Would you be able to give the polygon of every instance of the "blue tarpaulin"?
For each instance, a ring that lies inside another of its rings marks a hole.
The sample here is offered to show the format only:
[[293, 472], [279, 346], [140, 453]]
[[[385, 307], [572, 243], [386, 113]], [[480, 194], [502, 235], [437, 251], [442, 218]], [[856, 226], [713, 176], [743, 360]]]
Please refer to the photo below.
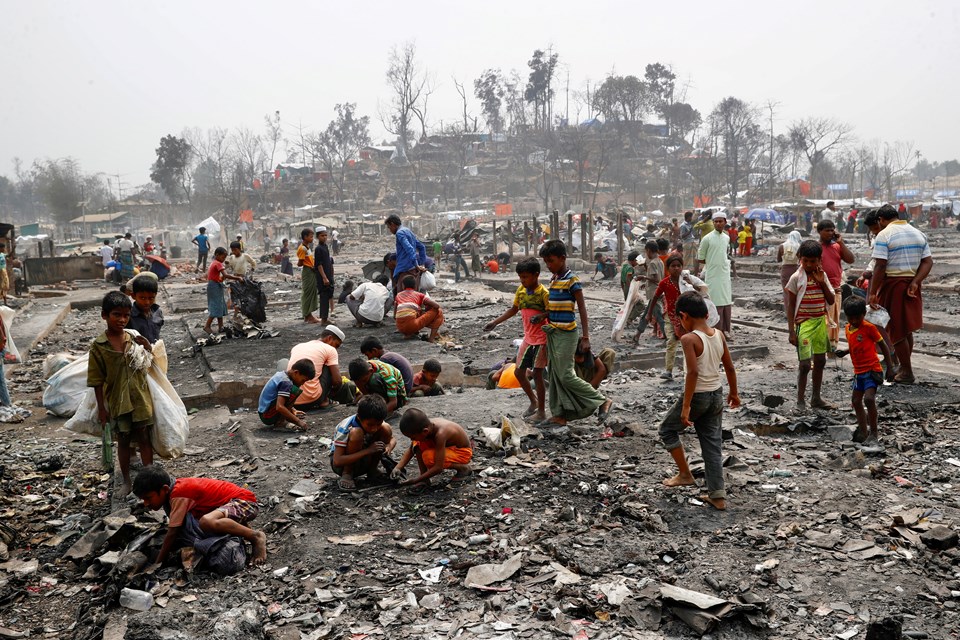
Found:
[[773, 223], [778, 224], [786, 224], [786, 216], [772, 209], [754, 209], [749, 211], [745, 217], [747, 219]]

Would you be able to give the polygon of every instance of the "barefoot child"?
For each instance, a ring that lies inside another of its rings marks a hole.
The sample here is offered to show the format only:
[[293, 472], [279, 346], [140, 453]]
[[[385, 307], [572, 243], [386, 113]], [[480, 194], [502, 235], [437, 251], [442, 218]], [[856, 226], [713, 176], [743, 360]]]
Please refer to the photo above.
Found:
[[121, 495], [127, 495], [131, 488], [130, 467], [131, 440], [136, 437], [143, 465], [151, 465], [153, 453], [150, 437], [150, 429], [153, 424], [153, 406], [147, 383], [146, 371], [134, 369], [130, 359], [137, 344], [148, 351], [152, 350], [150, 343], [142, 336], [135, 339], [124, 330], [129, 321], [132, 307], [131, 299], [118, 291], [112, 291], [103, 298], [101, 315], [106, 322], [106, 330], [90, 345], [87, 381], [87, 386], [94, 388], [98, 410], [98, 418], [101, 425], [110, 424], [111, 430], [117, 437], [119, 463], [123, 480]]
[[473, 453], [472, 444], [467, 433], [460, 425], [442, 418], [428, 418], [424, 412], [415, 408], [410, 408], [403, 415], [400, 421], [401, 432], [411, 440], [411, 444], [391, 474], [391, 478], [395, 480], [400, 478], [404, 468], [415, 454], [421, 474], [413, 479], [402, 482], [400, 486], [412, 485], [419, 491], [425, 490], [430, 483], [430, 478], [443, 472], [444, 469], [453, 469], [457, 472], [453, 480], [461, 480], [473, 473], [470, 464]]
[[[540, 264], [536, 258], [529, 258], [520, 261], [515, 268], [521, 282], [515, 293], [512, 307], [500, 316], [483, 327], [483, 331], [488, 331], [520, 312], [523, 324], [524, 336], [518, 351], [516, 377], [530, 401], [529, 406], [523, 414], [524, 418], [532, 417], [536, 421], [545, 420], [545, 386], [543, 374], [547, 364], [547, 336], [541, 329], [546, 313], [549, 300], [549, 291], [539, 282]], [[532, 389], [527, 373], [533, 367], [536, 394]]]
[[207, 281], [207, 295], [208, 317], [205, 324], [204, 331], [212, 336], [212, 323], [215, 318], [218, 324], [218, 332], [222, 332], [224, 327], [223, 319], [227, 314], [227, 308], [224, 289], [224, 280], [231, 280], [243, 281], [241, 277], [235, 275], [227, 274], [224, 260], [227, 256], [227, 250], [222, 247], [217, 247], [208, 272]]
[[388, 414], [386, 404], [379, 395], [368, 395], [361, 398], [357, 405], [357, 413], [345, 419], [337, 425], [330, 448], [331, 469], [340, 477], [338, 485], [342, 491], [352, 491], [356, 489], [355, 478], [365, 475], [373, 482], [383, 475], [379, 470], [382, 459], [389, 456], [397, 444], [393, 436], [391, 426], [384, 421]]
[[806, 240], [800, 246], [797, 252], [801, 267], [791, 277], [786, 286], [786, 311], [790, 343], [797, 348], [799, 363], [797, 411], [806, 410], [805, 397], [807, 375], [813, 368], [811, 408], [830, 409], [836, 408], [821, 399], [821, 388], [829, 342], [827, 328], [827, 307], [835, 302], [835, 294], [821, 266], [822, 247], [818, 241]]
[[[566, 266], [566, 248], [562, 241], [552, 240], [545, 243], [538, 253], [553, 275], [549, 286], [548, 323], [541, 328], [547, 335], [547, 346], [549, 366], [551, 425], [565, 425], [567, 421], [585, 418], [597, 411], [600, 424], [605, 421], [613, 402], [607, 399], [588, 383], [577, 376], [574, 367], [574, 354], [579, 343], [581, 350], [585, 353], [590, 351], [589, 327], [587, 312], [580, 281]], [[578, 337], [575, 308], [579, 313], [582, 335]]]
[[295, 362], [288, 371], [275, 373], [264, 387], [259, 397], [258, 412], [261, 422], [268, 426], [283, 426], [288, 422], [305, 431], [308, 426], [303, 417], [306, 414], [293, 408], [303, 385], [317, 376], [314, 364], [311, 360], [304, 358]]
[[314, 266], [314, 258], [313, 243], [315, 235], [313, 229], [305, 228], [301, 230], [301, 242], [297, 249], [297, 266], [301, 268], [301, 313], [306, 323], [320, 323], [320, 320], [313, 313], [319, 309], [319, 298], [316, 273]]
[[208, 478], [173, 478], [161, 467], [147, 465], [138, 473], [133, 488], [135, 495], [142, 500], [145, 507], [151, 510], [163, 509], [168, 515], [168, 529], [155, 562], [155, 566], [162, 564], [170, 553], [189, 513], [198, 519], [200, 530], [209, 535], [234, 535], [249, 541], [253, 548], [251, 562], [256, 565], [266, 559], [266, 536], [262, 531], [254, 530], [245, 525], [259, 514], [259, 506], [253, 493], [232, 483]]
[[720, 511], [726, 508], [722, 463], [722, 415], [724, 402], [720, 374], [722, 364], [730, 389], [725, 402], [732, 408], [740, 406], [735, 369], [723, 333], [707, 325], [707, 307], [700, 293], [688, 292], [679, 296], [676, 305], [676, 313], [685, 333], [680, 340], [684, 352], [686, 377], [683, 395], [673, 406], [660, 425], [659, 435], [678, 467], [678, 474], [662, 483], [666, 486], [672, 487], [696, 484], [690, 471], [679, 435], [686, 427], [693, 426], [697, 433], [705, 466], [708, 495], [701, 497]]
[[[854, 371], [854, 380], [852, 384], [852, 405], [856, 413], [858, 426], [854, 438], [856, 442], [879, 442], [876, 394], [883, 381], [883, 370], [875, 348], [880, 347], [888, 368], [888, 374], [892, 378], [891, 351], [876, 326], [864, 319], [866, 314], [866, 304], [865, 299], [852, 295], [842, 306], [848, 321], [845, 332]], [[869, 422], [869, 437], [867, 428]]]

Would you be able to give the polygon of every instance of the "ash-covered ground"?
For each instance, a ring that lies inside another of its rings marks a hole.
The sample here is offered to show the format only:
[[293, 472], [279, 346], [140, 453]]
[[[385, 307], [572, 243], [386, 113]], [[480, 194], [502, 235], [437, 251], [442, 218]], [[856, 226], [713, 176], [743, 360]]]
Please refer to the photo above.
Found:
[[[162, 297], [171, 379], [194, 413], [186, 456], [162, 463], [175, 476], [203, 475], [249, 485], [265, 508], [253, 524], [268, 533], [268, 563], [225, 578], [171, 564], [151, 576], [133, 575], [126, 549], [151, 529], [162, 533], [161, 517], [113, 496], [115, 483], [100, 470], [100, 443], [63, 430], [64, 420], [43, 414], [41, 365], [48, 354], [82, 351], [103, 328], [97, 309], [72, 312], [7, 375], [13, 399], [35, 413], [22, 424], [0, 424], [0, 519], [14, 534], [0, 569], [0, 637], [183, 639], [202, 638], [687, 638], [863, 638], [871, 624], [901, 625], [908, 637], [957, 638], [960, 627], [960, 558], [955, 539], [960, 520], [960, 344], [956, 287], [960, 235], [945, 231], [930, 234], [936, 264], [924, 296], [928, 329], [917, 335], [916, 362], [920, 385], [884, 387], [879, 393], [881, 447], [862, 447], [850, 441], [850, 361], [830, 360], [825, 378], [825, 395], [838, 411], [794, 413], [796, 358], [787, 338], [773, 258], [761, 256], [738, 261], [733, 343], [744, 408], [724, 413], [728, 511], [719, 513], [698, 500], [703, 486], [669, 490], [660, 483], [675, 471], [657, 436], [658, 422], [682, 390], [682, 380], [661, 380], [663, 342], [646, 333], [638, 346], [610, 341], [611, 324], [621, 300], [618, 282], [585, 282], [594, 348], [614, 347], [621, 365], [600, 388], [616, 402], [608, 438], [592, 419], [525, 437], [519, 450], [506, 453], [489, 447], [481, 429], [519, 418], [527, 403], [521, 391], [484, 390], [480, 373], [509, 354], [521, 330], [518, 318], [485, 335], [480, 328], [508, 307], [516, 276], [503, 273], [457, 284], [443, 265], [435, 295], [449, 319], [443, 343], [403, 341], [391, 328], [354, 330], [347, 309], [338, 306], [332, 318], [348, 334], [339, 354], [343, 365], [358, 354], [361, 339], [373, 333], [417, 365], [435, 356], [448, 366], [448, 396], [413, 400], [411, 405], [462, 424], [476, 439], [475, 476], [453, 487], [445, 477], [421, 497], [384, 485], [341, 494], [329, 465], [329, 440], [349, 406], [310, 415], [307, 433], [262, 429], [248, 394], [296, 344], [319, 333], [299, 319], [298, 282], [281, 280], [271, 265], [258, 271], [269, 297], [267, 328], [279, 334], [269, 339], [235, 339], [194, 351], [202, 319], [204, 284], [180, 278], [167, 282]], [[337, 259], [338, 285], [389, 246], [351, 246]], [[156, 605], [141, 613], [116, 605], [121, 586], [152, 590]], [[67, 556], [82, 535], [102, 529], [101, 541]], [[695, 471], [702, 470], [694, 434], [683, 438]], [[866, 263], [866, 246], [859, 245], [857, 269]], [[103, 294], [98, 285], [90, 285], [90, 298]]]

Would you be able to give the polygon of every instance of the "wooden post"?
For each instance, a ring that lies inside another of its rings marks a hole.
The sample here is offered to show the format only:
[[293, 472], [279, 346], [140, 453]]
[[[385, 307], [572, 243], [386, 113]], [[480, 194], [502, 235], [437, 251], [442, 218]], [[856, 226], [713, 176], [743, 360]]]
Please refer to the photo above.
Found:
[[594, 219], [592, 210], [588, 210], [588, 215], [589, 255], [593, 256], [595, 252], [594, 225]]
[[560, 240], [560, 215], [558, 210], [554, 210], [551, 214], [551, 239]]
[[535, 252], [539, 240], [540, 228], [537, 222], [536, 214], [531, 215], [531, 228], [533, 236], [532, 247]]
[[497, 248], [497, 222], [495, 217], [492, 221], [492, 249], [494, 257], [498, 253]]
[[[573, 214], [567, 214], [567, 223], [566, 244], [568, 253], [572, 253], [573, 247], [572, 241], [573, 237]], [[581, 258], [582, 256], [582, 246], [581, 248]]]
[[506, 223], [507, 237], [507, 252], [510, 257], [512, 262], [513, 250], [513, 232], [512, 221], [508, 220]]
[[623, 232], [623, 213], [618, 213], [616, 218], [617, 222], [617, 236], [618, 244], [617, 249], [618, 265], [622, 264], [624, 259], [623, 244], [624, 239]]
[[586, 214], [581, 213], [580, 220], [581, 251], [585, 255], [593, 256], [589, 251], [587, 236], [587, 218]]
[[524, 256], [529, 257], [530, 253], [529, 251], [530, 247], [529, 236], [529, 229], [528, 222], [524, 220], [523, 229], [523, 234]]

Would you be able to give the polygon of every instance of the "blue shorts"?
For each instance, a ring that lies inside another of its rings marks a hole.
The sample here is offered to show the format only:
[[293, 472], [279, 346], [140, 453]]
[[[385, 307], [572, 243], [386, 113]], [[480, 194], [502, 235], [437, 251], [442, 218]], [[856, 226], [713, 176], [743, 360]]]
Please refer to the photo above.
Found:
[[864, 392], [872, 388], [879, 388], [883, 382], [883, 376], [882, 372], [874, 371], [871, 371], [859, 374], [856, 374], [850, 388], [856, 392]]

